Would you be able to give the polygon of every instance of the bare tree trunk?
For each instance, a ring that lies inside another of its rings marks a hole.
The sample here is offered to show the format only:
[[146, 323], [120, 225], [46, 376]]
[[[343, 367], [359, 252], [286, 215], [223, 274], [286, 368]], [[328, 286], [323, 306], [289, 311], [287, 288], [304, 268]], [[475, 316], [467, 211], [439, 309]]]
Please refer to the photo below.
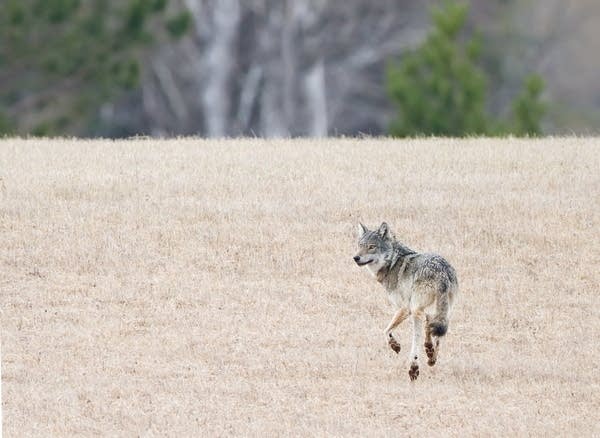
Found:
[[172, 75], [171, 71], [158, 57], [152, 60], [152, 68], [158, 80], [160, 86], [172, 111], [176, 117], [179, 125], [180, 124], [184, 123], [187, 118], [188, 112], [183, 98]]
[[281, 34], [281, 53], [283, 81], [283, 109], [285, 124], [288, 132], [294, 129], [295, 116], [294, 99], [295, 95], [294, 90], [296, 79], [296, 56], [294, 42], [293, 40], [295, 31], [296, 7], [297, 3], [293, 0], [287, 0], [285, 4], [285, 19], [283, 28]]
[[246, 131], [249, 127], [251, 120], [253, 108], [255, 106], [259, 90], [260, 83], [263, 76], [263, 70], [259, 65], [253, 64], [245, 78], [240, 95], [240, 99], [237, 115], [238, 131], [242, 133]]
[[266, 83], [261, 98], [261, 125], [260, 132], [262, 136], [280, 138], [289, 136], [286, 123], [284, 119], [278, 99], [278, 90], [274, 87]]
[[350, 134], [358, 132], [381, 133], [387, 126], [387, 102], [383, 80], [383, 69], [387, 59], [400, 53], [419, 41], [426, 31], [427, 11], [424, 5], [406, 0], [348, 0], [343, 7], [329, 0], [178, 0], [193, 16], [194, 33], [172, 47], [162, 47], [151, 64], [153, 74], [145, 76], [142, 96], [148, 131], [155, 133], [186, 134], [194, 133], [214, 137], [237, 135], [259, 135], [268, 137], [315, 136]]
[[207, 52], [206, 67], [208, 75], [203, 97], [204, 115], [206, 123], [207, 135], [211, 137], [222, 137], [227, 135], [227, 127], [229, 120], [230, 101], [229, 88], [229, 83], [235, 64], [235, 55], [234, 44], [236, 40], [239, 27], [240, 15], [240, 7], [239, 0], [217, 0], [212, 5], [212, 11], [214, 23], [214, 37], [211, 41]]
[[323, 137], [327, 136], [328, 125], [325, 74], [324, 62], [321, 58], [307, 74], [305, 78], [305, 92], [307, 96], [307, 101], [308, 111], [311, 116], [310, 128], [309, 135], [316, 137]]

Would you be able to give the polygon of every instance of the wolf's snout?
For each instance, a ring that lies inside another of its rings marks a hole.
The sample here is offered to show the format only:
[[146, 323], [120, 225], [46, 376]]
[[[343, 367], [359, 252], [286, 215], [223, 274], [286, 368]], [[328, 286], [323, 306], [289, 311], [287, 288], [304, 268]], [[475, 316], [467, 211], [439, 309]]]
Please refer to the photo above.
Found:
[[358, 263], [360, 260], [360, 256], [356, 255], [358, 256], [354, 256], [353, 258], [356, 263]]

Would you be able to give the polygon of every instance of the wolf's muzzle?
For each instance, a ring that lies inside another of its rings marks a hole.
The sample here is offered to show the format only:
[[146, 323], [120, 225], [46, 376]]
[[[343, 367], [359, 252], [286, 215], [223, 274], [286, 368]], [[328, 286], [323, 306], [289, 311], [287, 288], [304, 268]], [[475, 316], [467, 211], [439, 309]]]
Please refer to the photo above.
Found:
[[369, 260], [365, 262], [361, 262], [361, 257], [359, 256], [354, 256], [354, 260], [358, 266], [362, 266], [370, 263], [374, 260]]

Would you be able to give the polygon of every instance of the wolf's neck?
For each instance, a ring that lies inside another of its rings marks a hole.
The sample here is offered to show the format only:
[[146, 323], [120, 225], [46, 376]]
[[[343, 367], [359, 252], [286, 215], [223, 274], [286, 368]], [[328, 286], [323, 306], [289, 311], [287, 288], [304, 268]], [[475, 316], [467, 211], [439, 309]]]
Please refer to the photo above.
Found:
[[392, 245], [392, 255], [388, 263], [381, 270], [377, 272], [377, 280], [382, 284], [390, 274], [399, 270], [404, 263], [406, 257], [410, 255], [416, 254], [416, 252], [405, 246], [399, 242], [394, 241]]
[[393, 241], [393, 253], [395, 258], [400, 259], [401, 259], [407, 255], [416, 254], [416, 252], [404, 245], [399, 242], [395, 241], [394, 243]]

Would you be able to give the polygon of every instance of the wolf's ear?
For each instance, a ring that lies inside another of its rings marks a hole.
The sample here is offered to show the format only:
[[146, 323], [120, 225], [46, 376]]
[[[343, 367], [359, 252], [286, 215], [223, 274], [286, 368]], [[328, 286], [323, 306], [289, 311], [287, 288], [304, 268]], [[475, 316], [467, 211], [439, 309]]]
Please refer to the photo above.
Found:
[[358, 228], [358, 238], [360, 239], [368, 230], [366, 226], [361, 223], [359, 223]]
[[390, 233], [389, 228], [386, 222], [382, 222], [377, 232], [380, 236], [381, 238], [385, 239], [389, 237]]

